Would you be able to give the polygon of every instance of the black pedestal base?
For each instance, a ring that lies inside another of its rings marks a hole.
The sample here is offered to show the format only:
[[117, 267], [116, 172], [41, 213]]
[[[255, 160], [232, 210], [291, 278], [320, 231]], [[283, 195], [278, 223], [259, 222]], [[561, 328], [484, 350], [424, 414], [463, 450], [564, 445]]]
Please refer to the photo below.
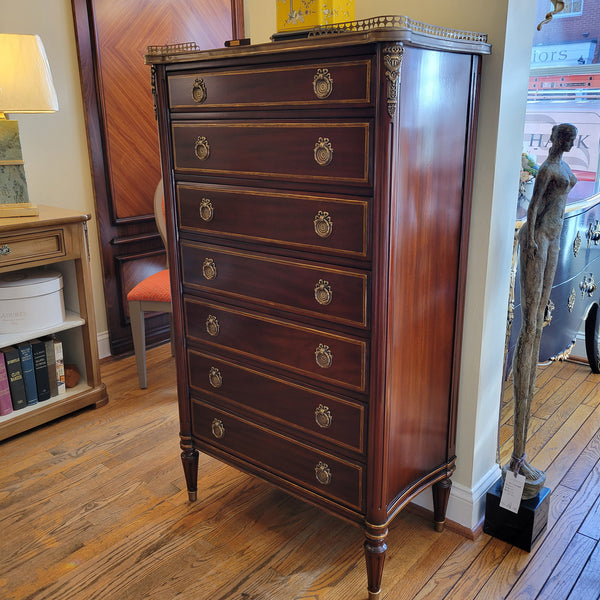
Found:
[[499, 506], [502, 492], [502, 481], [501, 479], [486, 493], [486, 506], [484, 526], [484, 532], [497, 538], [529, 552], [535, 541], [547, 526], [550, 498], [550, 489], [544, 487], [535, 498], [521, 501], [519, 512], [514, 513]]

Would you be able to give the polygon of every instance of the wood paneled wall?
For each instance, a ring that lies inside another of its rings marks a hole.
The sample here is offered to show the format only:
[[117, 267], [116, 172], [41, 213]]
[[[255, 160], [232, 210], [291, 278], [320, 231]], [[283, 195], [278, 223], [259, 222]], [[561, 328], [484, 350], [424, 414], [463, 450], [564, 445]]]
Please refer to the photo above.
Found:
[[[195, 41], [201, 49], [221, 47], [225, 40], [243, 37], [243, 0], [160, 0], [72, 0], [72, 4], [87, 124], [89, 147], [101, 247], [104, 285], [111, 353], [118, 354], [132, 350], [132, 345], [126, 299], [127, 292], [142, 279], [166, 266], [166, 255], [154, 222], [153, 209], [153, 194], [160, 177], [159, 147], [150, 80], [150, 68], [143, 63], [147, 46]], [[169, 334], [168, 315], [151, 315], [146, 321], [148, 343], [165, 340]]]

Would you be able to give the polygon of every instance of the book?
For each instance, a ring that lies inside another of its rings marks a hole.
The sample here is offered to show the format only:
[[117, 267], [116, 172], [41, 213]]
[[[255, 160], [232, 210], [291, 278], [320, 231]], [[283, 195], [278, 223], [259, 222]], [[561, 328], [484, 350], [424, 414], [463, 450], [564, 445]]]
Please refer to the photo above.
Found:
[[54, 352], [56, 368], [57, 385], [58, 395], [66, 394], [66, 382], [64, 366], [64, 362], [63, 349], [61, 341], [57, 339], [53, 339], [54, 348]]
[[28, 406], [34, 405], [38, 402], [37, 389], [35, 377], [33, 358], [31, 343], [27, 342], [24, 342], [17, 345], [20, 355], [22, 375], [25, 386], [26, 397]]
[[35, 376], [38, 402], [41, 402], [47, 400], [51, 397], [48, 367], [46, 353], [45, 342], [39, 339], [33, 339], [31, 343]]
[[0, 352], [0, 417], [11, 413], [13, 409], [8, 378], [5, 361], [2, 352]]
[[42, 338], [44, 342], [45, 346], [47, 366], [51, 398], [58, 394], [57, 380], [56, 367], [56, 363], [54, 351], [54, 338], [51, 336], [47, 336]]
[[7, 371], [12, 405], [14, 410], [18, 410], [27, 406], [25, 387], [22, 374], [19, 349], [13, 347], [8, 347], [1, 350], [4, 356], [6, 369]]

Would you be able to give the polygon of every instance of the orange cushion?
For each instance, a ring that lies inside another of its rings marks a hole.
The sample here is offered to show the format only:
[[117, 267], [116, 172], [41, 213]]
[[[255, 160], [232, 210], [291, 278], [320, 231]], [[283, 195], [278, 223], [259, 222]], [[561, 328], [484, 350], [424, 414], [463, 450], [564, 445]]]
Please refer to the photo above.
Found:
[[169, 276], [169, 270], [165, 269], [154, 274], [146, 278], [136, 285], [127, 295], [127, 301], [144, 301], [167, 302], [171, 301], [170, 281]]

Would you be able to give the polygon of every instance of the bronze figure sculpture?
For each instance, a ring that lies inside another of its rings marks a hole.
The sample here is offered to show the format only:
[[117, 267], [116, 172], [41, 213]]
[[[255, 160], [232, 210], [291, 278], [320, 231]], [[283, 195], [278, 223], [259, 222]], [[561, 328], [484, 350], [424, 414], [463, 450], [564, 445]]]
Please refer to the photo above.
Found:
[[570, 168], [562, 159], [563, 153], [571, 150], [577, 135], [577, 130], [572, 124], [565, 123], [553, 126], [550, 140], [552, 144], [547, 158], [537, 174], [531, 201], [528, 208], [526, 222], [519, 231], [522, 324], [518, 339], [513, 362], [514, 384], [514, 448], [510, 463], [503, 468], [504, 477], [508, 470], [526, 477], [522, 499], [534, 498], [544, 485], [546, 474], [531, 466], [526, 460], [525, 447], [535, 385], [540, 343], [544, 321], [544, 316], [555, 274], [559, 253], [559, 242], [562, 229], [567, 196], [577, 181]]

